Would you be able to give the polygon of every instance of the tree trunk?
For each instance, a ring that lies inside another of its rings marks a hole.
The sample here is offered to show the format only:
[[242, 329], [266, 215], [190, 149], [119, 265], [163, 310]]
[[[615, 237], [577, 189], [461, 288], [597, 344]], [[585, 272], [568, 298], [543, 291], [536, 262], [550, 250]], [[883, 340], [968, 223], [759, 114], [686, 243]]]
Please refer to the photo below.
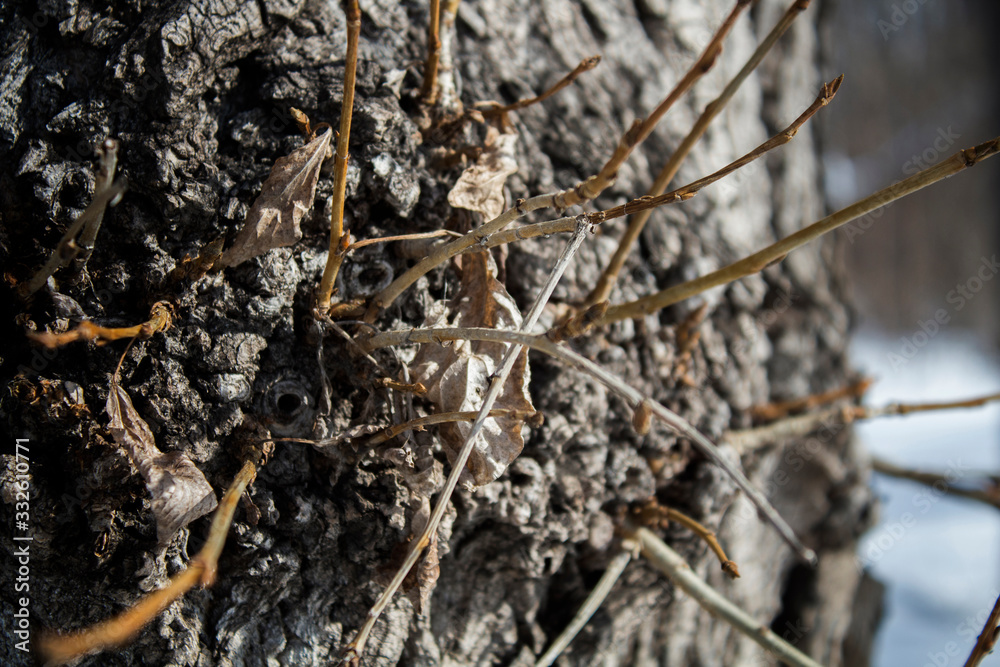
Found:
[[[289, 108], [335, 126], [340, 113], [346, 37], [344, 12], [334, 2], [113, 1], [3, 5], [0, 133], [7, 348], [3, 360], [5, 443], [30, 439], [31, 515], [30, 607], [32, 632], [81, 628], [118, 613], [183, 567], [207, 534], [208, 520], [195, 521], [160, 552], [146, 487], [106, 426], [109, 379], [126, 344], [75, 343], [50, 353], [27, 343], [23, 330], [68, 328], [85, 316], [109, 327], [141, 323], [157, 300], [174, 300], [173, 327], [131, 347], [120, 380], [163, 451], [187, 452], [221, 496], [240, 464], [241, 424], [254, 417], [280, 437], [323, 438], [359, 424], [389, 425], [398, 413], [377, 378], [396, 375], [409, 356], [378, 353], [379, 370], [332, 332], [320, 344], [310, 333], [309, 308], [327, 256], [331, 179], [325, 170], [301, 241], [189, 284], [172, 281], [170, 270], [218, 236], [236, 234], [274, 161], [301, 145]], [[378, 623], [364, 665], [529, 665], [564, 627], [616, 551], [615, 525], [622, 507], [654, 497], [712, 527], [744, 576], [730, 583], [706, 545], [674, 525], [660, 532], [713, 586], [825, 665], [866, 664], [867, 645], [848, 630], [860, 577], [852, 551], [871, 506], [865, 470], [846, 430], [745, 455], [741, 464], [822, 559], [817, 569], [801, 565], [721, 472], [663, 426], [636, 436], [629, 407], [590, 379], [532, 353], [531, 398], [546, 422], [531, 431], [521, 455], [499, 481], [457, 494], [438, 536], [441, 574], [427, 601], [399, 594]], [[279, 442], [249, 493], [261, 516], [238, 510], [213, 588], [189, 592], [122, 649], [83, 659], [83, 665], [329, 665], [357, 629], [397, 563], [421, 501], [388, 450], [345, 444], [321, 452], [301, 443]], [[518, 172], [507, 180], [508, 200], [572, 186], [601, 167], [630, 123], [652, 109], [694, 61], [733, 3], [729, 0], [468, 0], [459, 7], [453, 58], [462, 103], [514, 100], [540, 93], [587, 56], [603, 54], [603, 63], [550, 100], [512, 114]], [[641, 320], [616, 324], [571, 343], [576, 349], [678, 412], [710, 438], [751, 425], [748, 407], [840, 387], [850, 379], [845, 357], [849, 317], [832, 241], [803, 248], [765, 272]], [[462, 227], [446, 198], [462, 166], [442, 166], [445, 149], [485, 140], [482, 126], [472, 125], [456, 138], [421, 136], [420, 86], [428, 20], [427, 3], [363, 0], [360, 57], [348, 179], [347, 226], [357, 239]], [[610, 300], [627, 301], [731, 262], [818, 218], [823, 212], [816, 139], [807, 125], [792, 143], [685, 203], [655, 213]], [[774, 660], [637, 559], [562, 660], [571, 665], [771, 665]], [[816, 11], [807, 11], [708, 132], [677, 177], [684, 184], [744, 154], [799, 115], [819, 91]], [[785, 2], [764, 0], [737, 23], [716, 66], [627, 163], [597, 204], [603, 208], [643, 194], [670, 151], [783, 12]], [[107, 214], [85, 276], [65, 269], [27, 304], [8, 286], [30, 280], [93, 194], [92, 145], [116, 137], [129, 190]], [[509, 292], [526, 308], [565, 242], [539, 237], [496, 254]], [[379, 244], [349, 256], [338, 288], [341, 299], [365, 298], [412, 263], [398, 244]], [[375, 322], [381, 331], [418, 326], [459, 288], [451, 265], [418, 282]], [[610, 256], [625, 225], [618, 219], [587, 240], [554, 295], [559, 304], [581, 302]], [[709, 306], [683, 380], [678, 370], [677, 325], [703, 302]], [[406, 444], [433, 473], [446, 461], [434, 426]], [[12, 526], [16, 460], [6, 455], [0, 515]], [[30, 665], [5, 620], [0, 661]], [[4, 619], [12, 618], [19, 596], [7, 585], [1, 594]], [[18, 560], [3, 550], [3, 581], [13, 581]], [[332, 382], [331, 410], [324, 419], [322, 374]]]

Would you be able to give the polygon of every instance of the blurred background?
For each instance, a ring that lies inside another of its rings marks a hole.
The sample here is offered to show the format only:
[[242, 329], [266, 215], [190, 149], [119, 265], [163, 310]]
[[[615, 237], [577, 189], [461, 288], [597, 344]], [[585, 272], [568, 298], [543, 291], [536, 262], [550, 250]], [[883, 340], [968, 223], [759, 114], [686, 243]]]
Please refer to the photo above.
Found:
[[[890, 206], [837, 232], [852, 281], [857, 318], [853, 354], [855, 366], [877, 381], [865, 403], [949, 401], [1000, 391], [1000, 264], [1000, 171], [999, 157]], [[1000, 135], [1000, 50], [995, 33], [1000, 21], [1000, 5], [994, 0], [840, 0], [822, 3], [827, 16], [827, 74], [848, 74], [831, 113], [823, 116], [823, 151], [828, 199], [835, 210], [968, 147]], [[884, 614], [871, 664], [881, 667], [963, 665], [1000, 590], [1000, 514], [993, 507], [951, 497], [916, 484], [875, 474], [872, 483], [883, 502], [878, 523], [859, 547], [858, 563], [886, 586]], [[969, 485], [978, 471], [1000, 473], [1000, 406], [885, 419], [860, 425], [855, 432], [873, 455], [904, 467], [950, 474], [956, 486]], [[999, 654], [988, 657], [982, 665], [1000, 665]]]

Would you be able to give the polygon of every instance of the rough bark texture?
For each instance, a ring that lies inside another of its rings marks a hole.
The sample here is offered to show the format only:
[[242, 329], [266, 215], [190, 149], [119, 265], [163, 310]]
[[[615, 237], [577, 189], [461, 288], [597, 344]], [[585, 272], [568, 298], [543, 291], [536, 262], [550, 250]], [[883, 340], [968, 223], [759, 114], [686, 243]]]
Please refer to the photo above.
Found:
[[[170, 282], [171, 268], [220, 234], [235, 235], [273, 162], [302, 143], [287, 110], [300, 107], [316, 122], [338, 120], [346, 38], [344, 14], [335, 3], [296, 0], [146, 2], [118, 0], [109, 5], [65, 1], [3, 4], [0, 86], [0, 207], [5, 284], [3, 425], [6, 443], [30, 437], [32, 486], [31, 606], [34, 631], [84, 627], [121, 610], [181, 567], [202, 541], [208, 521], [192, 523], [157, 557], [155, 526], [142, 480], [110, 437], [102, 408], [123, 343], [102, 347], [79, 343], [46, 354], [26, 343], [23, 328], [65, 327], [85, 315], [105, 324], [136, 324], [159, 298], [176, 298], [175, 326], [128, 351], [121, 380], [163, 451], [186, 451], [220, 494], [240, 465], [238, 427], [250, 415], [269, 421], [275, 435], [317, 438], [362, 423], [390, 424], [388, 393], [373, 384], [379, 373], [339, 337], [310, 338], [307, 311], [326, 257], [330, 177], [321, 177], [316, 209], [302, 221], [303, 240], [189, 285]], [[729, 583], [704, 544], [679, 527], [664, 534], [713, 585], [827, 665], [863, 664], [866, 648], [847, 640], [859, 575], [851, 554], [872, 502], [857, 452], [844, 431], [746, 456], [742, 464], [823, 559], [818, 569], [802, 568], [718, 471], [660, 426], [641, 438], [629, 428], [630, 409], [591, 380], [532, 354], [532, 400], [546, 416], [504, 478], [481, 489], [459, 492], [440, 532], [441, 577], [422, 613], [407, 595], [397, 597], [378, 626], [364, 661], [366, 665], [528, 665], [564, 626], [613, 553], [615, 514], [622, 505], [654, 496], [716, 529], [744, 576]], [[256, 525], [238, 512], [214, 588], [189, 593], [122, 650], [83, 660], [86, 665], [325, 665], [359, 626], [396, 560], [421, 500], [388, 449], [316, 451], [304, 444], [280, 443], [250, 492], [261, 515]], [[513, 197], [567, 188], [596, 170], [633, 119], [647, 113], [681, 75], [731, 6], [730, 0], [470, 0], [460, 5], [455, 56], [463, 101], [512, 100], [542, 91], [587, 56], [603, 53], [604, 63], [550, 101], [514, 114], [519, 172], [507, 182]], [[674, 409], [715, 440], [727, 429], [749, 426], [748, 406], [838, 387], [848, 378], [845, 356], [849, 318], [831, 244], [817, 244], [752, 278], [708, 295], [709, 313], [690, 363], [693, 387], [675, 379], [675, 327], [692, 305], [611, 327], [573, 345]], [[412, 94], [419, 86], [427, 3], [364, 0], [346, 224], [357, 239], [461, 225], [445, 200], [461, 169], [435, 167], [434, 145], [420, 140]], [[815, 140], [808, 126], [782, 151], [686, 203], [654, 215], [611, 301], [630, 299], [722, 265], [800, 227], [822, 213]], [[636, 562], [563, 659], [563, 665], [766, 665], [774, 659], [703, 611], [644, 563]], [[726, 164], [796, 117], [820, 89], [814, 11], [805, 15], [723, 114], [679, 175], [684, 183]], [[28, 280], [93, 191], [90, 145], [108, 136], [117, 137], [130, 190], [105, 219], [85, 280], [64, 271], [28, 305], [18, 303], [8, 285]], [[628, 163], [599, 205], [642, 194], [666, 155], [782, 12], [786, 3], [765, 0], [738, 23], [717, 66]], [[367, 297], [412, 262], [392, 244], [367, 248], [347, 259], [339, 288], [342, 298]], [[543, 280], [563, 243], [555, 238], [518, 243], [506, 259], [506, 286], [523, 307]], [[456, 271], [445, 267], [422, 280], [376, 322], [380, 329], [418, 326], [435, 303], [455, 294]], [[620, 223], [589, 239], [555, 295], [558, 302], [582, 299], [614, 249]], [[416, 466], [438, 475], [444, 458], [433, 430], [415, 435]], [[333, 384], [331, 414], [312, 428], [321, 400], [320, 362]], [[13, 460], [7, 457], [0, 515], [11, 525]], [[4, 621], [0, 662], [25, 664]], [[0, 610], [10, 620], [16, 595], [4, 585]], [[3, 550], [3, 581], [10, 582], [17, 563]], [[394, 374], [402, 362], [387, 351], [377, 359]], [[474, 126], [463, 139], [482, 141]]]

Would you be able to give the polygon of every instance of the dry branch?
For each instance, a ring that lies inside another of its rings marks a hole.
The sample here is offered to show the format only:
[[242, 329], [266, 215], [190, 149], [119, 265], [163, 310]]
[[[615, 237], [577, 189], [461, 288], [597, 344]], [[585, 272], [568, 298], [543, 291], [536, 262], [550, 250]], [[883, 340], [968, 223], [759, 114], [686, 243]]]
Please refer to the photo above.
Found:
[[[647, 195], [656, 196], [663, 194], [693, 147], [703, 135], [713, 120], [725, 107], [746, 79], [755, 69], [800, 13], [808, 7], [810, 0], [795, 0], [757, 48], [740, 71], [727, 85], [721, 94], [705, 108], [702, 114], [657, 176]], [[637, 213], [630, 221], [611, 260], [584, 304], [590, 305], [607, 300], [630, 251], [652, 213], [652, 209]]]
[[[697, 295], [708, 290], [756, 273], [781, 260], [791, 251], [863, 215], [959, 172], [995, 155], [1000, 148], [1000, 137], [961, 151], [936, 165], [898, 182], [824, 218], [756, 253], [714, 272], [635, 301], [610, 307], [600, 323], [605, 324], [626, 319], [638, 318]], [[627, 203], [624, 213], [629, 212]]]
[[328, 259], [316, 298], [316, 310], [318, 314], [324, 314], [328, 312], [337, 275], [349, 243], [349, 235], [345, 236], [343, 222], [346, 187], [349, 142], [354, 100], [360, 26], [360, 12], [358, 0], [348, 0], [346, 9], [347, 27], [347, 48], [340, 128], [337, 138], [335, 158], [334, 191], [331, 212], [331, 233]]

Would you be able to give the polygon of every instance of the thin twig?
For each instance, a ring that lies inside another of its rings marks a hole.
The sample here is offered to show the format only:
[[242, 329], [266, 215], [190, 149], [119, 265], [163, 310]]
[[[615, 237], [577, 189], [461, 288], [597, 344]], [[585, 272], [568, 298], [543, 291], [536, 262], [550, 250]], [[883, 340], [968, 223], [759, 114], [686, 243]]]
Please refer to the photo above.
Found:
[[561, 654], [569, 645], [603, 603], [631, 560], [637, 549], [636, 543], [631, 540], [623, 540], [620, 551], [610, 561], [603, 575], [565, 629], [561, 632], [545, 652], [535, 663], [535, 667], [550, 667]]
[[661, 404], [646, 396], [600, 366], [565, 346], [553, 342], [544, 335], [533, 335], [517, 332], [478, 328], [442, 328], [384, 332], [360, 342], [366, 350], [409, 343], [441, 343], [453, 340], [477, 340], [513, 343], [535, 349], [593, 377], [628, 401], [630, 405], [637, 406], [645, 402], [654, 415], [673, 430], [691, 441], [703, 454], [726, 472], [798, 555], [808, 562], [816, 562], [815, 553], [800, 542], [792, 530], [767, 500], [749, 481], [718, 449], [712, 442], [682, 418]]
[[964, 665], [964, 667], [977, 667], [985, 657], [991, 653], [1000, 635], [1000, 598], [999, 596], [979, 636], [971, 654]]
[[[645, 196], [616, 207], [587, 214], [592, 222], [602, 222], [665, 205], [680, 203], [693, 197], [704, 188], [718, 181], [791, 140], [804, 123], [830, 102], [836, 94], [843, 80], [842, 76], [823, 86], [815, 100], [791, 125], [748, 153], [715, 172], [680, 188], [658, 196]], [[505, 231], [490, 231], [488, 236], [478, 244], [486, 248], [544, 235], [572, 231], [576, 217], [565, 217], [559, 219], [527, 225]], [[474, 244], [469, 242], [466, 247], [471, 248]], [[482, 228], [476, 232], [482, 235]], [[465, 247], [458, 252], [465, 252]]]
[[576, 187], [556, 194], [554, 198], [554, 206], [561, 210], [592, 200], [615, 182], [618, 170], [638, 145], [648, 137], [663, 116], [694, 84], [700, 78], [712, 68], [722, 50], [722, 43], [739, 16], [750, 4], [752, 0], [737, 0], [736, 5], [719, 28], [699, 58], [672, 90], [647, 118], [635, 122], [629, 130], [623, 135], [611, 157], [597, 174], [580, 183]]
[[639, 318], [714, 288], [756, 273], [781, 260], [791, 251], [863, 215], [964, 170], [996, 154], [1000, 148], [1000, 138], [996, 138], [977, 146], [963, 150], [936, 165], [894, 184], [826, 217], [758, 252], [712, 273], [631, 302], [610, 307], [600, 322], [604, 324], [622, 320]]
[[661, 571], [712, 615], [720, 618], [782, 661], [793, 667], [822, 667], [817, 663], [773, 632], [766, 623], [759, 622], [720, 594], [696, 575], [684, 559], [649, 530], [641, 526], [626, 531], [627, 535], [639, 543], [643, 554], [657, 569]]
[[406, 234], [394, 236], [373, 238], [352, 242], [344, 253], [349, 253], [364, 247], [381, 243], [436, 238], [444, 236], [460, 237], [462, 234], [449, 230], [438, 230], [430, 232]]
[[985, 396], [957, 401], [917, 404], [891, 403], [881, 407], [855, 406], [835, 407], [813, 413], [788, 417], [766, 425], [755, 428], [729, 431], [723, 435], [723, 440], [732, 446], [741, 454], [777, 442], [801, 438], [823, 427], [829, 427], [849, 424], [856, 420], [863, 420], [921, 412], [978, 407], [1000, 400], [1000, 394], [991, 394]]
[[189, 563], [187, 569], [171, 578], [167, 586], [148, 595], [126, 611], [113, 618], [81, 631], [63, 635], [49, 635], [41, 637], [39, 645], [42, 654], [52, 663], [62, 664], [89, 653], [120, 645], [127, 641], [171, 604], [196, 585], [209, 586], [214, 582], [219, 558], [240, 497], [256, 476], [257, 468], [253, 460], [247, 460], [225, 494], [214, 514], [208, 538], [201, 550]]
[[[517, 359], [525, 346], [519, 340], [506, 341], [511, 343], [498, 365], [477, 416], [460, 450], [452, 464], [452, 469], [430, 517], [419, 538], [411, 542], [410, 550], [405, 561], [369, 612], [366, 622], [345, 649], [345, 660], [351, 661], [360, 659], [363, 654], [365, 643], [379, 616], [391, 600], [409, 572], [419, 559], [424, 549], [429, 546], [448, 507], [453, 493], [472, 453], [477, 438]], [[591, 225], [581, 216], [576, 232], [567, 244], [522, 322], [519, 335], [523, 336], [535, 325], [551, 295], [575, 252], [583, 242]], [[365, 345], [369, 350], [376, 348]]]
[[[79, 255], [73, 260], [73, 269], [76, 274], [84, 270], [94, 250], [96, 239], [102, 224], [105, 210], [101, 209], [96, 215], [86, 221], [79, 238]], [[112, 185], [117, 165], [117, 153], [119, 146], [118, 140], [106, 138], [98, 150], [101, 164], [95, 189], [99, 191], [109, 189]]]
[[150, 313], [150, 318], [147, 322], [129, 327], [111, 328], [102, 327], [89, 321], [83, 321], [75, 329], [62, 333], [57, 334], [49, 332], [27, 332], [27, 336], [32, 340], [48, 348], [52, 349], [76, 341], [96, 340], [97, 345], [103, 345], [109, 342], [126, 338], [137, 338], [144, 341], [156, 333], [169, 329], [172, 323], [173, 307], [167, 302], [162, 301], [154, 304]]
[[107, 138], [98, 150], [100, 167], [95, 184], [95, 191], [92, 201], [67, 230], [47, 262], [30, 281], [21, 287], [22, 296], [27, 297], [39, 290], [55, 272], [77, 258], [81, 251], [85, 252], [83, 263], [78, 267], [82, 269], [89, 257], [106, 208], [115, 205], [126, 189], [124, 180], [113, 181], [114, 171], [117, 164], [117, 155], [118, 141]]
[[665, 507], [667, 519], [677, 522], [686, 527], [705, 541], [719, 560], [723, 571], [731, 578], [735, 579], [740, 577], [737, 564], [728, 557], [718, 540], [716, 534], [694, 519], [676, 509]]
[[957, 497], [978, 501], [996, 508], [1000, 509], [1000, 488], [998, 488], [996, 478], [988, 478], [988, 489], [968, 489], [954, 486], [957, 479], [956, 474], [944, 474], [919, 471], [901, 467], [879, 458], [872, 458], [872, 470], [885, 475], [918, 483]]
[[431, 105], [436, 104], [438, 93], [437, 79], [441, 48], [440, 29], [441, 12], [440, 7], [440, 0], [430, 0], [430, 17], [427, 35], [427, 56], [424, 69], [424, 78], [420, 94], [426, 104]]
[[760, 421], [773, 421], [784, 417], [792, 413], [799, 413], [846, 398], [856, 399], [862, 397], [874, 381], [870, 378], [864, 378], [856, 382], [825, 392], [814, 394], [801, 398], [753, 406], [749, 410], [754, 419]]
[[[372, 299], [366, 318], [373, 321], [377, 311], [388, 306], [406, 289], [424, 275], [447, 260], [477, 244], [484, 244], [490, 235], [500, 232], [515, 220], [531, 211], [553, 207], [561, 210], [593, 199], [613, 183], [619, 167], [637, 146], [650, 134], [661, 117], [684, 92], [713, 65], [721, 49], [721, 43], [739, 14], [750, 4], [751, 0], [738, 0], [736, 5], [697, 62], [661, 104], [643, 121], [638, 121], [624, 134], [612, 156], [599, 173], [589, 178], [570, 190], [518, 200], [515, 206], [460, 239], [434, 249], [429, 256], [405, 272]], [[598, 218], [592, 217], [591, 222], [600, 222]]]
[[318, 313], [325, 313], [329, 311], [335, 281], [349, 243], [349, 235], [344, 234], [343, 221], [345, 201], [349, 142], [353, 108], [360, 27], [360, 12], [358, 0], [347, 0], [346, 16], [347, 20], [347, 48], [341, 117], [335, 157], [334, 190], [331, 211], [331, 233], [328, 259], [317, 294], [316, 307]]
[[[648, 193], [649, 197], [663, 194], [694, 146], [714, 119], [726, 106], [745, 80], [755, 69], [800, 13], [808, 7], [810, 0], [795, 0], [779, 21], [756, 49], [739, 73], [729, 82], [721, 94], [705, 108], [702, 114], [657, 176]], [[585, 306], [607, 300], [630, 251], [652, 213], [651, 209], [639, 213], [630, 219], [629, 224], [620, 241], [615, 253], [585, 302]]]
[[596, 55], [587, 58], [580, 62], [575, 69], [566, 75], [550, 88], [541, 94], [535, 97], [523, 99], [505, 106], [495, 102], [487, 102], [481, 103], [477, 106], [484, 117], [499, 116], [510, 112], [519, 110], [547, 99], [573, 83], [581, 74], [595, 68], [601, 61], [601, 55]]
[[[413, 430], [423, 430], [425, 426], [445, 423], [464, 422], [474, 422], [480, 411], [463, 411], [461, 412], [452, 412], [438, 413], [414, 419], [386, 428], [380, 433], [370, 438], [365, 444], [370, 445], [377, 445], [392, 439], [406, 431]], [[487, 416], [491, 418], [507, 417], [524, 420], [534, 417], [537, 413], [533, 411], [506, 409], [491, 409]]]

